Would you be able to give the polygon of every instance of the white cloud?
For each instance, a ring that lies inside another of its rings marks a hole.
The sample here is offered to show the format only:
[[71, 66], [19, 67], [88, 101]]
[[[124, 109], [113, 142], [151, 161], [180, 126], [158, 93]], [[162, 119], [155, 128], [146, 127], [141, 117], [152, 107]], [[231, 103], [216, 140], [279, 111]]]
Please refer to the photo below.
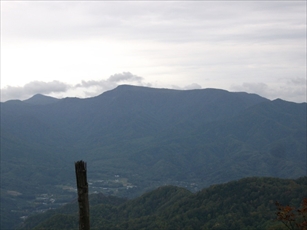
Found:
[[23, 87], [17, 86], [8, 86], [2, 89], [1, 90], [1, 101], [5, 101], [11, 99], [25, 99], [36, 94], [46, 94], [55, 93], [66, 92], [71, 86], [65, 83], [57, 81], [47, 82], [38, 81], [34, 81], [24, 85]]
[[[233, 86], [245, 90], [257, 91], [265, 96], [302, 100], [301, 90], [306, 90], [306, 83], [297, 87], [292, 84], [278, 84], [279, 79], [289, 79], [290, 82], [305, 78], [306, 74], [306, 1], [226, 1], [221, 2], [203, 1], [181, 1], [177, 2], [167, 1], [125, 1], [121, 2], [99, 1], [3, 1], [1, 5], [1, 31], [2, 35], [1, 50], [1, 86], [5, 92], [13, 92], [13, 86], [15, 91], [21, 92], [15, 84], [24, 84], [37, 81], [50, 82], [54, 80], [66, 82], [71, 86], [66, 92], [70, 95], [93, 95], [101, 90], [108, 90], [120, 83], [128, 83], [141, 85], [148, 84], [165, 88], [174, 86], [183, 89], [195, 82], [202, 86], [229, 90]], [[127, 69], [138, 75], [129, 76]], [[101, 80], [101, 76], [110, 76], [109, 79]], [[120, 74], [111, 76], [114, 72]]]
[[290, 101], [299, 102], [306, 102], [306, 79], [302, 78], [295, 78], [293, 79], [281, 79], [276, 83], [272, 83], [269, 85], [265, 83], [261, 82], [245, 82], [240, 85], [232, 85], [230, 88], [231, 91], [242, 91], [251, 93], [255, 93], [262, 96], [272, 100], [279, 98]]
[[73, 87], [78, 88], [79, 88], [79, 91], [82, 90], [84, 96], [96, 96], [97, 94], [101, 94], [101, 93], [114, 88], [120, 84], [126, 83], [127, 84], [136, 84], [140, 86], [149, 86], [152, 84], [144, 82], [143, 78], [133, 74], [129, 72], [124, 72], [122, 73], [117, 73], [111, 76], [105, 80], [104, 79], [100, 80], [90, 80], [88, 81], [82, 80], [81, 83], [77, 84]]
[[124, 73], [115, 74], [110, 76], [107, 80], [107, 81], [114, 82], [119, 83], [117, 82], [134, 81], [140, 83], [143, 81], [143, 78], [132, 74], [129, 72], [122, 72]]
[[298, 77], [291, 79], [287, 79], [287, 81], [289, 84], [302, 86], [306, 86], [307, 83], [307, 79], [305, 78], [299, 77]]
[[117, 73], [111, 76], [105, 80], [82, 80], [80, 83], [73, 85], [58, 81], [46, 82], [39, 81], [35, 81], [28, 83], [23, 86], [8, 86], [2, 89], [1, 90], [1, 101], [5, 101], [11, 99], [25, 99], [39, 93], [47, 95], [63, 97], [66, 94], [71, 96], [80, 97], [88, 97], [95, 96], [104, 92], [112, 89], [123, 83], [130, 84], [135, 84], [141, 86], [151, 86], [151, 83], [146, 83], [142, 77], [133, 74], [129, 72], [125, 72], [121, 73]]
[[98, 1], [90, 2], [76, 2], [72, 1], [56, 2], [49, 1], [45, 2], [34, 1], [30, 2], [3, 2], [2, 13], [4, 21], [2, 28], [5, 37], [20, 39], [30, 38], [51, 40], [58, 39], [76, 40], [93, 36], [123, 40], [124, 39], [144, 39], [168, 42], [176, 42], [180, 41], [191, 42], [208, 40], [217, 42], [223, 40], [238, 40], [243, 41], [249, 39], [267, 41], [304, 36], [305, 18], [306, 11], [304, 7], [306, 3], [302, 2], [232, 2], [209, 2], [205, 1], [195, 2], [109, 2]]

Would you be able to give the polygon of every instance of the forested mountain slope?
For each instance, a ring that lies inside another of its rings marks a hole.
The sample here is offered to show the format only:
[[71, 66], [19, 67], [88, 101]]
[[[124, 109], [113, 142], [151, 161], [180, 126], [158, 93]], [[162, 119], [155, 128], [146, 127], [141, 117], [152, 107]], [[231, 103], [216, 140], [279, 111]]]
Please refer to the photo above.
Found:
[[[91, 225], [91, 229], [131, 229], [135, 230], [140, 229], [201, 229], [283, 229], [284, 225], [276, 220], [276, 210], [275, 201], [279, 201], [280, 203], [299, 207], [300, 203], [304, 197], [307, 197], [307, 177], [295, 180], [271, 178], [247, 178], [223, 184], [211, 186], [196, 193], [192, 193], [185, 189], [173, 186], [169, 186], [161, 187], [132, 200], [117, 199], [114, 197], [107, 197], [100, 195], [94, 195], [90, 197], [91, 203], [90, 217]], [[34, 216], [27, 219], [23, 225], [22, 229], [74, 229], [78, 228], [78, 213], [77, 201], [73, 203], [65, 206], [60, 209], [49, 211], [43, 214]]]
[[75, 197], [73, 190], [75, 183], [73, 162], [83, 159], [88, 165], [88, 176], [93, 186], [91, 190], [120, 196], [135, 197], [150, 189], [169, 184], [187, 187], [189, 190], [196, 191], [212, 184], [221, 183], [250, 176], [266, 176], [286, 178], [295, 178], [306, 175], [306, 103], [296, 103], [284, 101], [279, 99], [272, 101], [254, 94], [242, 93], [235, 93], [217, 89], [181, 90], [160, 89], [123, 85], [96, 97], [84, 99], [74, 98], [57, 99], [38, 95], [24, 101], [9, 101], [1, 104], [1, 204], [1, 213], [8, 218], [1, 219], [1, 225], [5, 222], [5, 226], [11, 226], [21, 217], [42, 209], [37, 203], [37, 199], [42, 199], [40, 194], [48, 194], [54, 196], [58, 205], [69, 201]]

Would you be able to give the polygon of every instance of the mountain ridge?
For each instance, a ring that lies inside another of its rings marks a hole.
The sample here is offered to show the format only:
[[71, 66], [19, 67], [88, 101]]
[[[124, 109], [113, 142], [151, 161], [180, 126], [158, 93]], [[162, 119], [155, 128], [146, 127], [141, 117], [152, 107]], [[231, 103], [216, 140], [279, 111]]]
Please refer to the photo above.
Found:
[[[296, 178], [306, 174], [306, 103], [295, 103], [277, 99], [272, 101], [254, 94], [230, 92], [216, 89], [174, 90], [132, 86], [120, 86], [98, 96], [86, 99], [72, 98], [57, 99], [56, 103], [42, 104], [30, 104], [23, 101], [1, 103], [1, 184], [3, 203], [10, 203], [1, 211], [11, 213], [9, 207], [23, 207], [37, 194], [51, 193], [57, 195], [64, 193], [68, 200], [72, 193], [60, 188], [73, 187], [75, 182], [72, 164], [78, 159], [82, 159], [88, 163], [88, 177], [95, 181], [112, 181], [112, 187], [104, 191], [121, 196], [134, 197], [145, 191], [165, 184], [185, 186], [193, 192], [212, 184], [225, 182], [251, 176], [267, 176], [285, 178]], [[23, 195], [14, 201], [6, 191], [14, 191]], [[118, 175], [120, 179], [114, 182], [114, 175]], [[19, 210], [13, 213], [24, 213]]]
[[39, 105], [44, 105], [54, 103], [58, 101], [59, 99], [52, 97], [41, 94], [36, 94], [34, 95], [28, 99], [22, 101], [30, 104]]

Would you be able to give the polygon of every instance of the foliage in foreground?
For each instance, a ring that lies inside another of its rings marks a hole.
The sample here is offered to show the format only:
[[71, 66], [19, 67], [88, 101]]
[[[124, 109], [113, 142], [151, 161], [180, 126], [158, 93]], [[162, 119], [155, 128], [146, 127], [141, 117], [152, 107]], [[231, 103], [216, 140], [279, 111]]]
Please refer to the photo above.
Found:
[[279, 202], [275, 202], [278, 210], [277, 215], [277, 219], [281, 221], [288, 229], [293, 230], [297, 229], [300, 230], [307, 230], [307, 198], [304, 198], [302, 202], [301, 207], [297, 209], [288, 205], [284, 206], [282, 206]]

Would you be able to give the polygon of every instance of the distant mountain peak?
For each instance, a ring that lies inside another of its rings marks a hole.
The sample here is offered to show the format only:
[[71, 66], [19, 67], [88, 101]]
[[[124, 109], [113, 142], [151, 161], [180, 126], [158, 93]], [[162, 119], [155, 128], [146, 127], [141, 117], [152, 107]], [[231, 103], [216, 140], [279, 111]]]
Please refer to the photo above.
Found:
[[23, 101], [24, 102], [31, 104], [38, 105], [42, 105], [54, 103], [58, 101], [59, 99], [48, 96], [46, 96], [42, 94], [36, 94], [30, 98]]

